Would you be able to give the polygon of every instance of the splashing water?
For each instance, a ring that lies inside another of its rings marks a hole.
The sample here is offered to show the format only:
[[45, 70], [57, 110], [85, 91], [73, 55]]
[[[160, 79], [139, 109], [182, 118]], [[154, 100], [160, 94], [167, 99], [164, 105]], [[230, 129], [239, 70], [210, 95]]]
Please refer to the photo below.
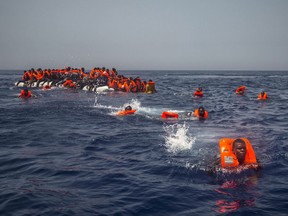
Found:
[[123, 107], [124, 108], [129, 105], [133, 108], [131, 109], [134, 109], [139, 110], [141, 106], [141, 102], [136, 99], [131, 99], [131, 102], [127, 103], [124, 104]]
[[98, 106], [97, 105], [98, 100], [97, 93], [95, 96], [94, 107]]
[[184, 121], [184, 124], [178, 124], [168, 125], [164, 125], [163, 128], [166, 133], [166, 135], [164, 137], [165, 141], [165, 145], [168, 151], [169, 152], [176, 153], [180, 151], [186, 150], [190, 150], [195, 142], [197, 137], [189, 136], [188, 129], [189, 131], [189, 125], [188, 127]]

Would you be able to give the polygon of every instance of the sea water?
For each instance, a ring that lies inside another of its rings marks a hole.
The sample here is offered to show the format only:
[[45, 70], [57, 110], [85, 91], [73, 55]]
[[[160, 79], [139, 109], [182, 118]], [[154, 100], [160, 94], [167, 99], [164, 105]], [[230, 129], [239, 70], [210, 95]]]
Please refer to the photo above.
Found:
[[[286, 215], [288, 200], [288, 155], [287, 151], [288, 127], [288, 72], [265, 71], [228, 71], [118, 71], [126, 76], [139, 77], [146, 80], [151, 79], [156, 82], [157, 93], [153, 94], [116, 92], [96, 93], [55, 87], [48, 91], [37, 88], [30, 89], [35, 97], [27, 100], [18, 98], [20, 89], [13, 84], [21, 79], [22, 71], [2, 71], [0, 78], [0, 215], [206, 215], [215, 215], [231, 213], [238, 215]], [[224, 137], [248, 137], [263, 168], [259, 173], [242, 173], [238, 174], [210, 173], [207, 169], [219, 154], [218, 141]], [[209, 119], [200, 122], [197, 118], [184, 117], [186, 112], [191, 112], [202, 105], [209, 113]], [[135, 115], [120, 117], [115, 114], [129, 104], [137, 111]], [[160, 115], [164, 111], [177, 111], [181, 117], [177, 120], [163, 120]], [[257, 95], [263, 90], [267, 91], [269, 98], [266, 102], [257, 100]], [[201, 98], [191, 97], [197, 87], [202, 87], [205, 95]], [[247, 88], [244, 96], [235, 95], [235, 89], [244, 84]]]

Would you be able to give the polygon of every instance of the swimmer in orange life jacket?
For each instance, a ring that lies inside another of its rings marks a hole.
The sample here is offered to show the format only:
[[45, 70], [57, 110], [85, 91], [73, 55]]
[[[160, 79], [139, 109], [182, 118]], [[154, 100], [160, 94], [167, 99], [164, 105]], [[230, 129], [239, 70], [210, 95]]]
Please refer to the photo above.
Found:
[[18, 97], [23, 98], [30, 98], [32, 96], [31, 92], [27, 89], [23, 89]]
[[132, 110], [132, 107], [129, 105], [125, 107], [125, 111]]
[[200, 106], [199, 108], [195, 110], [193, 115], [199, 118], [200, 119], [207, 119], [208, 117], [208, 112], [203, 108], [205, 107]]
[[242, 166], [246, 168], [252, 168], [256, 170], [260, 169], [261, 168], [259, 163], [256, 158], [256, 156], [254, 150], [252, 146], [247, 138], [231, 139], [233, 138], [222, 138], [219, 142], [220, 154], [220, 158], [214, 163], [215, 167], [213, 168], [220, 167], [226, 169], [236, 168]]
[[266, 100], [268, 97], [267, 93], [263, 91], [258, 95], [258, 99], [261, 100]]
[[127, 115], [131, 115], [135, 113], [137, 111], [135, 109], [131, 109], [133, 108], [129, 105], [127, 106], [126, 106], [124, 110], [119, 111], [116, 115], [121, 116]]
[[240, 95], [244, 95], [244, 94], [246, 87], [247, 86], [241, 86], [237, 88], [235, 92], [235, 93]]

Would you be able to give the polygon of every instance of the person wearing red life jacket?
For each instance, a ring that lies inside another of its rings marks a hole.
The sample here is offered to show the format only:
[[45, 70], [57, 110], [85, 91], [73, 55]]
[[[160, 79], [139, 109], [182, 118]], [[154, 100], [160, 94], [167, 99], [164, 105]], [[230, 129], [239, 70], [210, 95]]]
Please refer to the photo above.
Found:
[[193, 95], [195, 96], [193, 97], [203, 97], [203, 92], [201, 87], [197, 88]]
[[24, 89], [22, 90], [21, 91], [19, 96], [17, 97], [22, 98], [26, 99], [31, 98], [32, 94], [31, 93], [28, 89]]
[[244, 95], [246, 88], [246, 86], [241, 86], [237, 88], [235, 92], [236, 94], [240, 95]]

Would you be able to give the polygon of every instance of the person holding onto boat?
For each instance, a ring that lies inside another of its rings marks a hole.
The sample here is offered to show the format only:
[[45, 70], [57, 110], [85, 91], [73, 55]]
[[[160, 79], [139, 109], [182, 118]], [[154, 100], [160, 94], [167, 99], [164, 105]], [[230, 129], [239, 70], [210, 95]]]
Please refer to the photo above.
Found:
[[157, 92], [155, 86], [155, 81], [154, 83], [151, 79], [147, 82], [146, 87], [146, 93], [151, 94]]

